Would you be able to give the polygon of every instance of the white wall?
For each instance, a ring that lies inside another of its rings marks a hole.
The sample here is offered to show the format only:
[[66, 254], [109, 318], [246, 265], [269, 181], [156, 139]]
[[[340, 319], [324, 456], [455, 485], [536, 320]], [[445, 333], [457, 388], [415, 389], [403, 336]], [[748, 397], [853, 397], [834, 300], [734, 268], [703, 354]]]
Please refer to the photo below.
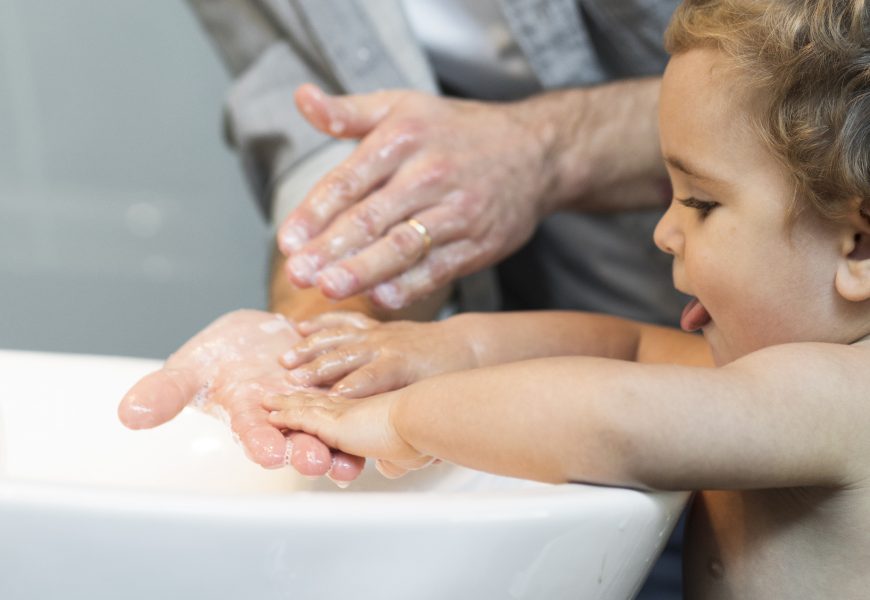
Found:
[[163, 357], [217, 315], [239, 306], [264, 307], [269, 237], [234, 158], [220, 138], [220, 105], [228, 79], [192, 15], [180, 1], [54, 0], [0, 0], [0, 347]]

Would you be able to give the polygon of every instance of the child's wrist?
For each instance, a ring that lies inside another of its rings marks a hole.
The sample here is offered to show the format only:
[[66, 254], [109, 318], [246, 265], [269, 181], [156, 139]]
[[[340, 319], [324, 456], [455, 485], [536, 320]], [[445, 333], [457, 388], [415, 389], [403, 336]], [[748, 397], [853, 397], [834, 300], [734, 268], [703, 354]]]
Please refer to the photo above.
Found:
[[482, 338], [479, 334], [480, 328], [480, 313], [460, 313], [441, 322], [447, 330], [450, 338], [457, 352], [457, 358], [461, 362], [460, 369], [478, 368], [484, 364], [485, 349]]
[[409, 434], [408, 429], [410, 410], [409, 405], [413, 398], [412, 394], [405, 393], [407, 389], [412, 389], [413, 385], [383, 394], [389, 398], [388, 425], [400, 444], [404, 445], [409, 452], [420, 456], [424, 455], [414, 445], [411, 441], [412, 435]]

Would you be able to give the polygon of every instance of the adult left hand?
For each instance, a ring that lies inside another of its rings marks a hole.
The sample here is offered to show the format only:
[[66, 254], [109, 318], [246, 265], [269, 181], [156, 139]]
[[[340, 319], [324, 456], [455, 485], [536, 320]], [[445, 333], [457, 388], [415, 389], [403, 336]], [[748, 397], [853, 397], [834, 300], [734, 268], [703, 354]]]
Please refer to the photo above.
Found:
[[288, 394], [300, 389], [287, 383], [285, 371], [277, 360], [301, 338], [290, 323], [280, 315], [252, 310], [240, 310], [222, 316], [191, 339], [169, 358], [161, 369], [144, 377], [129, 390], [121, 402], [118, 411], [121, 422], [131, 429], [151, 428], [171, 420], [187, 405], [192, 404], [218, 416], [226, 416], [249, 458], [267, 469], [282, 467], [288, 462], [303, 475], [312, 476], [328, 475], [332, 480], [346, 482], [355, 479], [362, 470], [364, 459], [339, 452], [334, 452], [316, 437], [296, 432], [286, 437], [277, 427], [268, 422], [268, 412], [260, 405], [266, 394]]

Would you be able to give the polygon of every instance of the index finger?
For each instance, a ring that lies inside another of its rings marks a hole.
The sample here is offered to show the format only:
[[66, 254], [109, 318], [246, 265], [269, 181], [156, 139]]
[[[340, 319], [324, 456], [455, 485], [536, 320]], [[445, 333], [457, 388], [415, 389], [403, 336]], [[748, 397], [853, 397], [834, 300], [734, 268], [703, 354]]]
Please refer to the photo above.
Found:
[[351, 153], [348, 157], [324, 175], [311, 189], [300, 204], [291, 212], [278, 232], [278, 242], [280, 250], [287, 256], [297, 251], [308, 241], [320, 233], [340, 214], [363, 199], [389, 179], [414, 149], [418, 139], [411, 133], [400, 127], [394, 128], [385, 124], [382, 128], [372, 131]]

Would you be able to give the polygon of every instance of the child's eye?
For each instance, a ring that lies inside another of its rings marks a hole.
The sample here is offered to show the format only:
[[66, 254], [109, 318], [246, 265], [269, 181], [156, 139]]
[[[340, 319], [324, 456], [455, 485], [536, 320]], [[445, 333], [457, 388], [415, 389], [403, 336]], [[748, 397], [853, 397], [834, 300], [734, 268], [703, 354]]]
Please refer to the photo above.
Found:
[[699, 212], [702, 219], [707, 217], [715, 207], [719, 206], [718, 202], [701, 200], [693, 197], [689, 197], [684, 199], [677, 199], [681, 204], [689, 208], [695, 209]]

